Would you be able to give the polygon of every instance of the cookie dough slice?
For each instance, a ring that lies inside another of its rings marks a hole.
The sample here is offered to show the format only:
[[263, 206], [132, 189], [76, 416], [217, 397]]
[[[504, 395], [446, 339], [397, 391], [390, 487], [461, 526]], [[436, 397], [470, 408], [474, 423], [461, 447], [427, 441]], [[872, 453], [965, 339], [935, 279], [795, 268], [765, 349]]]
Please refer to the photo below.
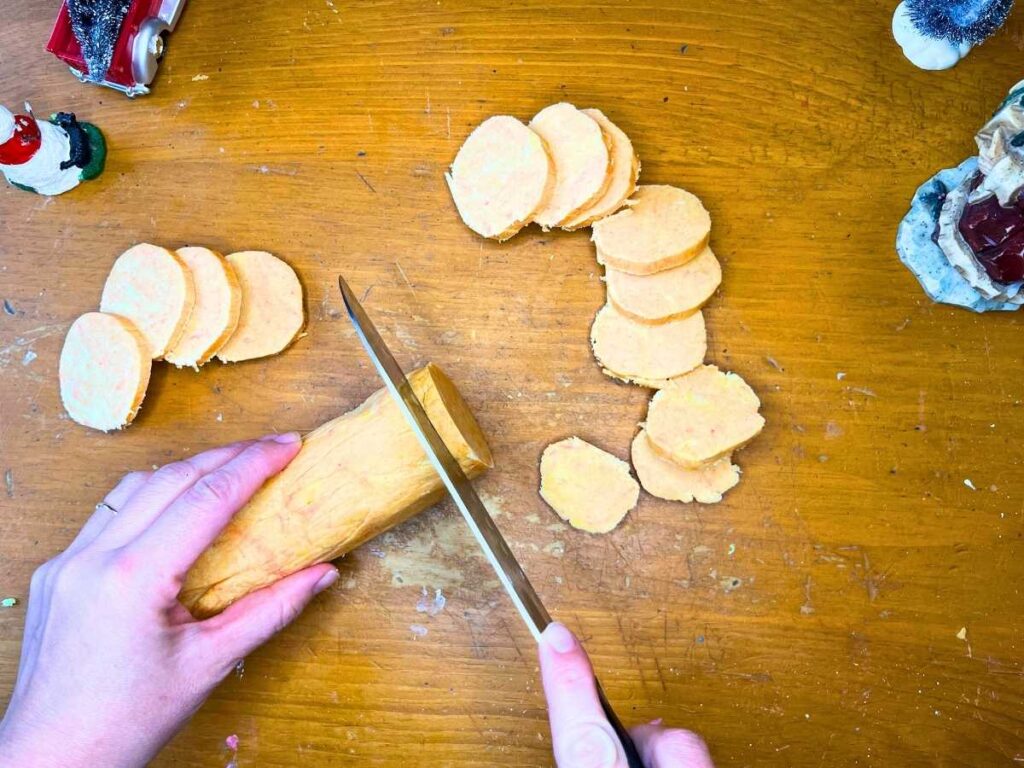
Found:
[[545, 228], [556, 227], [566, 222], [601, 198], [611, 181], [611, 161], [610, 140], [596, 121], [569, 103], [562, 102], [542, 109], [530, 122], [529, 127], [543, 138], [554, 162], [555, 179], [554, 188], [550, 198], [533, 216], [533, 220]]
[[710, 215], [698, 198], [685, 190], [665, 185], [641, 185], [624, 210], [594, 223], [592, 239], [595, 244], [599, 263], [630, 274], [647, 275], [683, 265], [700, 254], [708, 243], [711, 223]]
[[132, 321], [145, 338], [151, 359], [161, 359], [180, 339], [195, 303], [195, 288], [191, 272], [182, 259], [173, 252], [155, 245], [143, 243], [130, 248], [117, 258], [103, 288], [100, 306], [101, 311], [126, 317]]
[[766, 422], [759, 412], [760, 402], [756, 394], [741, 377], [733, 373], [724, 373], [712, 365], [705, 365], [675, 379], [655, 394], [650, 403], [646, 424], [646, 431], [653, 449], [666, 458], [685, 468], [696, 469], [725, 456], [746, 444], [760, 432]]
[[581, 111], [597, 122], [611, 143], [611, 159], [610, 178], [604, 192], [598, 199], [560, 225], [565, 229], [574, 230], [588, 226], [594, 222], [615, 213], [635, 191], [640, 169], [640, 163], [629, 137], [598, 109], [585, 109]]
[[511, 237], [532, 220], [536, 212], [543, 207], [553, 191], [555, 178], [553, 164], [542, 139], [519, 120], [510, 116], [495, 116], [481, 123], [466, 140], [445, 177], [461, 218], [468, 227], [481, 236], [502, 241]]
[[297, 338], [305, 323], [302, 287], [295, 272], [286, 262], [265, 251], [244, 251], [228, 255], [226, 259], [234, 270], [241, 286], [242, 298], [240, 315], [236, 329], [225, 344], [217, 351], [216, 357], [224, 362], [237, 362], [274, 355], [285, 349]]
[[720, 284], [722, 277], [721, 267], [710, 247], [705, 247], [699, 256], [681, 266], [650, 275], [632, 275], [607, 266], [605, 276], [608, 301], [623, 314], [639, 322], [659, 324], [684, 317], [701, 308], [711, 297]]
[[710, 504], [721, 502], [724, 493], [736, 486], [740, 478], [740, 469], [733, 464], [729, 455], [695, 469], [684, 468], [658, 454], [651, 445], [645, 430], [641, 430], [633, 440], [631, 451], [632, 463], [642, 487], [653, 496], [670, 501], [695, 502]]
[[194, 307], [183, 332], [177, 343], [164, 355], [164, 359], [178, 367], [189, 366], [197, 369], [210, 360], [236, 330], [241, 310], [241, 288], [233, 267], [218, 253], [205, 247], [183, 247], [175, 252], [189, 268], [193, 276], [196, 298]]
[[152, 366], [149, 342], [130, 319], [107, 313], [91, 312], [78, 317], [68, 331], [59, 361], [59, 377], [61, 398], [68, 415], [79, 424], [103, 431], [121, 429], [133, 420], [145, 397]]
[[541, 481], [540, 494], [556, 513], [575, 528], [591, 533], [605, 533], [615, 528], [636, 505], [639, 497], [639, 486], [632, 476], [627, 463], [577, 437], [571, 437], [548, 446], [542, 454], [540, 466]]
[[606, 374], [615, 378], [657, 388], [664, 386], [668, 379], [687, 373], [702, 363], [707, 350], [706, 331], [703, 315], [699, 311], [679, 319], [657, 325], [639, 322], [623, 314], [614, 305], [606, 304], [597, 314], [591, 330], [591, 341], [594, 354]]

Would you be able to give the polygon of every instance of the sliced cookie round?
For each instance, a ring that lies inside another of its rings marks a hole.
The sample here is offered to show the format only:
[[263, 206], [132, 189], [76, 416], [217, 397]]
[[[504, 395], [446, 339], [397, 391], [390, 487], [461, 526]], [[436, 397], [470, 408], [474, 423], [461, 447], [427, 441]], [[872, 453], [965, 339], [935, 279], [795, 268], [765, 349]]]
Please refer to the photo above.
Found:
[[195, 289], [192, 274], [182, 259], [170, 250], [143, 242], [130, 248], [117, 258], [104, 284], [100, 306], [100, 311], [126, 317], [132, 321], [145, 338], [151, 359], [160, 359], [176, 344], [183, 332], [195, 302]]
[[686, 468], [697, 469], [742, 447], [760, 432], [766, 422], [759, 412], [760, 402], [756, 394], [741, 377], [733, 373], [724, 373], [712, 365], [705, 365], [673, 380], [654, 395], [650, 403], [645, 428], [652, 447], [664, 457]]
[[604, 533], [613, 530], [637, 503], [639, 496], [639, 486], [630, 473], [629, 464], [577, 437], [572, 437], [547, 446], [542, 455], [540, 465], [541, 483], [540, 494], [556, 513], [575, 528], [591, 533]]
[[553, 164], [542, 139], [519, 120], [510, 116], [495, 116], [484, 121], [466, 138], [445, 178], [461, 218], [468, 227], [481, 236], [502, 241], [511, 237], [532, 220], [535, 214], [548, 200], [554, 188], [554, 171]]
[[551, 196], [532, 218], [544, 228], [552, 228], [572, 219], [575, 215], [599, 199], [611, 181], [610, 169], [611, 165], [610, 141], [596, 121], [572, 105], [564, 102], [549, 106], [539, 112], [529, 123], [529, 127], [543, 138], [554, 163], [555, 181]]
[[152, 363], [148, 341], [130, 319], [101, 312], [89, 312], [77, 318], [66, 335], [59, 362], [59, 375], [61, 399], [68, 414], [77, 423], [102, 431], [118, 430], [131, 423], [142, 404], [150, 377]]
[[611, 143], [611, 156], [610, 177], [604, 192], [600, 197], [560, 225], [567, 230], [576, 230], [587, 226], [616, 212], [635, 191], [640, 169], [640, 163], [629, 137], [598, 109], [585, 109], [581, 111], [597, 122]]
[[731, 456], [727, 456], [695, 469], [682, 467], [659, 454], [651, 445], [645, 430], [641, 430], [634, 439], [631, 448], [632, 463], [642, 487], [653, 496], [667, 500], [687, 503], [694, 502], [709, 504], [721, 502], [724, 493], [736, 486], [740, 478], [739, 468], [731, 463]]
[[719, 262], [709, 247], [705, 247], [701, 254], [682, 266], [649, 275], [634, 275], [606, 266], [605, 280], [608, 300], [623, 314], [640, 322], [658, 324], [684, 317], [700, 309], [711, 297], [721, 283], [722, 271]]
[[224, 362], [237, 362], [269, 356], [281, 352], [297, 338], [305, 323], [302, 287], [294, 270], [287, 263], [271, 254], [263, 251], [245, 251], [228, 255], [226, 259], [233, 268], [241, 287], [242, 299], [240, 315], [235, 331], [217, 352], [216, 357]]
[[594, 223], [592, 239], [595, 244], [599, 263], [631, 274], [646, 275], [680, 266], [696, 257], [708, 245], [711, 223], [710, 215], [698, 198], [685, 190], [665, 185], [641, 185], [625, 209], [613, 215]]
[[241, 308], [241, 287], [232, 267], [221, 254], [205, 247], [183, 247], [175, 252], [185, 263], [191, 271], [195, 287], [195, 304], [181, 336], [176, 344], [164, 356], [165, 360], [179, 367], [188, 366], [196, 368], [208, 362], [234, 332], [238, 324]]
[[669, 379], [687, 373], [702, 363], [707, 350], [706, 330], [703, 315], [699, 311], [682, 318], [657, 325], [639, 322], [623, 314], [613, 304], [606, 304], [597, 314], [591, 330], [591, 342], [594, 354], [606, 374], [614, 378], [659, 388]]

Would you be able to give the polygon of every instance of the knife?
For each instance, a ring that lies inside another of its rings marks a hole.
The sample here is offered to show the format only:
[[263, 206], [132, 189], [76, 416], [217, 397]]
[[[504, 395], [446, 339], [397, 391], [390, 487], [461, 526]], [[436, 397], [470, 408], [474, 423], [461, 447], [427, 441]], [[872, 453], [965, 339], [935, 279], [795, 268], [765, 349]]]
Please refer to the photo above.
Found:
[[[339, 276], [339, 287], [350, 319], [363, 346], [388, 390], [477, 541], [537, 643], [544, 629], [552, 621], [550, 616], [468, 478], [437, 432], [399, 365], [391, 353], [344, 278]], [[601, 707], [619, 739], [625, 753], [629, 768], [645, 768], [628, 733], [609, 703], [601, 685], [595, 677], [595, 683]]]

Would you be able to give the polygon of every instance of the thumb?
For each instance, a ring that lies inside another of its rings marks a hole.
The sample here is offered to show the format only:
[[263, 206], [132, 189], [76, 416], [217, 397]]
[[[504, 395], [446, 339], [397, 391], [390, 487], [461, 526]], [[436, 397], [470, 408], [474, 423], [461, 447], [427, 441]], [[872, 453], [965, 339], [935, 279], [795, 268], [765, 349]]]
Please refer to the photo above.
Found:
[[593, 672], [589, 658], [577, 639], [564, 625], [553, 622], [543, 632], [539, 646], [539, 655], [543, 687], [547, 701], [555, 758], [559, 768], [586, 766], [593, 768], [621, 768], [627, 765], [625, 754], [613, 729], [607, 720], [601, 707]]
[[631, 730], [632, 738], [646, 765], [652, 768], [713, 768], [712, 760], [706, 745], [701, 737], [689, 730], [663, 727], [659, 719], [649, 724], [635, 727]]
[[252, 593], [237, 601], [220, 614], [201, 623], [202, 631], [207, 635], [212, 646], [212, 655], [229, 663], [246, 656], [292, 622], [315, 596], [329, 587], [338, 579], [339, 572], [331, 563], [323, 563], [302, 570], [283, 578], [271, 585]]

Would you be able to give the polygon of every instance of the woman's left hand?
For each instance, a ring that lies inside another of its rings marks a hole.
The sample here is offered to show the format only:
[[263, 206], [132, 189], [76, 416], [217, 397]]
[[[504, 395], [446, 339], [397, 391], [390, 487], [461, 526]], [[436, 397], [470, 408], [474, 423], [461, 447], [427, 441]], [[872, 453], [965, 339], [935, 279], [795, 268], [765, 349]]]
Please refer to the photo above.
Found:
[[0, 729], [0, 764], [21, 768], [77, 767], [137, 768], [145, 765], [187, 720], [238, 661], [296, 618], [313, 596], [332, 584], [339, 574], [331, 564], [314, 565], [244, 598], [216, 617], [197, 622], [176, 599], [185, 573], [240, 507], [299, 452], [300, 436], [290, 433], [221, 447], [148, 473], [130, 473], [104, 500], [66, 551], [37, 569], [31, 581], [24, 640], [16, 686]]

